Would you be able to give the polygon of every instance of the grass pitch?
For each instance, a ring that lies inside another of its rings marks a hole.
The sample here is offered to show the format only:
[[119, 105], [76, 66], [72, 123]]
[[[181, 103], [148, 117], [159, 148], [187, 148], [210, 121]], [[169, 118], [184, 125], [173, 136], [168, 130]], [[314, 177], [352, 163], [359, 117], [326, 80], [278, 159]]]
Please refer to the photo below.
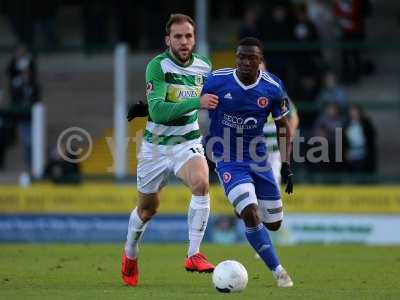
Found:
[[133, 288], [124, 286], [119, 276], [122, 245], [72, 245], [68, 244], [56, 245], [36, 245], [24, 244], [10, 245], [0, 244], [0, 300], [24, 299], [69, 299], [95, 300], [108, 299], [183, 299], [187, 300], [204, 299], [315, 299], [400, 299], [400, 247], [334, 246], [309, 246], [279, 247], [278, 252], [282, 262], [293, 278], [296, 287], [289, 289], [277, 289], [270, 273], [260, 260], [254, 259], [254, 254], [246, 244], [229, 246], [205, 245], [201, 248], [208, 256], [210, 260], [216, 263], [227, 259], [237, 260], [244, 264], [249, 274], [249, 284], [243, 292], [235, 294], [220, 294], [212, 286], [210, 274], [199, 274], [187, 273], [183, 268], [183, 259], [187, 246], [178, 244], [143, 245], [141, 249], [140, 266], [140, 286]]

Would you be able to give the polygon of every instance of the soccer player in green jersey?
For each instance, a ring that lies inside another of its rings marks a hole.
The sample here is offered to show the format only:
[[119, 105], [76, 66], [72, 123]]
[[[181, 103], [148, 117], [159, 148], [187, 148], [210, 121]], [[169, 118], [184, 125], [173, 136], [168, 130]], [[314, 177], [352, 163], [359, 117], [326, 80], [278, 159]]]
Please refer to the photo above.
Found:
[[210, 200], [208, 191], [209, 183], [209, 172], [202, 145], [197, 116], [197, 109], [215, 109], [218, 103], [218, 97], [210, 94], [200, 95], [204, 80], [211, 70], [211, 65], [208, 59], [193, 52], [195, 44], [195, 25], [191, 17], [181, 14], [173, 14], [166, 25], [166, 31], [165, 42], [168, 49], [163, 53], [158, 55], [148, 63], [146, 71], [146, 90], [149, 115], [138, 159], [137, 174], [137, 184], [139, 199], [137, 207], [133, 209], [129, 221], [127, 239], [122, 260], [122, 278], [127, 285], [134, 286], [138, 285], [138, 245], [150, 220], [156, 213], [160, 203], [159, 192], [166, 183], [168, 175], [172, 173], [191, 189], [192, 193], [188, 213], [189, 244], [187, 256], [184, 261], [184, 266], [188, 271], [203, 272], [212, 272], [214, 267], [199, 250], [208, 221], [210, 206]]

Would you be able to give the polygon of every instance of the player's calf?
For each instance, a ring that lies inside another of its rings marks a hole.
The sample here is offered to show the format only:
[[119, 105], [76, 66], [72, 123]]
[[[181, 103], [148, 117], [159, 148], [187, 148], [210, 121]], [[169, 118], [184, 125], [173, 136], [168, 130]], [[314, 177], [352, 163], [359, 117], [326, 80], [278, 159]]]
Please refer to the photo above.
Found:
[[257, 205], [255, 204], [250, 204], [243, 209], [240, 215], [244, 222], [247, 228], [248, 227], [254, 227], [260, 224], [260, 219], [258, 215], [257, 209]]
[[149, 209], [147, 208], [142, 208], [138, 207], [138, 213], [140, 217], [140, 219], [144, 222], [148, 222], [156, 213], [157, 215], [157, 209], [153, 208]]
[[139, 192], [138, 214], [140, 218], [143, 222], [147, 222], [157, 213], [159, 206], [159, 193], [144, 194], [144, 193]]

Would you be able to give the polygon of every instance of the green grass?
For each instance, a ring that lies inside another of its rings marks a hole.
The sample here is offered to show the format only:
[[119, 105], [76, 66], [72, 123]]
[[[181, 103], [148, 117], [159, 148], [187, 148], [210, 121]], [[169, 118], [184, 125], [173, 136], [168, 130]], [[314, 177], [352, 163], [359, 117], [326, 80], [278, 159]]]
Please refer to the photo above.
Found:
[[135, 288], [126, 287], [122, 284], [119, 274], [122, 245], [32, 245], [28, 244], [8, 245], [0, 244], [0, 300], [23, 299], [86, 299], [108, 299], [180, 299], [191, 300], [200, 299], [204, 300], [217, 299], [336, 299], [400, 299], [400, 247], [332, 246], [309, 246], [279, 247], [278, 252], [284, 265], [290, 273], [295, 283], [295, 287], [291, 289], [277, 289], [271, 275], [261, 261], [254, 259], [253, 253], [247, 245], [220, 246], [214, 245], [204, 245], [203, 249], [212, 261], [216, 262], [227, 259], [238, 260], [246, 266], [249, 274], [249, 285], [243, 292], [236, 294], [219, 294], [212, 286], [210, 274], [195, 274], [185, 272], [182, 266], [186, 246], [177, 244], [143, 245], [141, 249], [140, 265], [141, 273], [139, 286]]

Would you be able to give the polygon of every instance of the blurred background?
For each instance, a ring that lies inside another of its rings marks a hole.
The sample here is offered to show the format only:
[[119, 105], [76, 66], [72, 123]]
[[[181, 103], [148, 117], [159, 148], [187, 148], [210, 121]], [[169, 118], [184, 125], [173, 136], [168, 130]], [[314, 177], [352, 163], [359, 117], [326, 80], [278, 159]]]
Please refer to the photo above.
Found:
[[[113, 1], [61, 1], [0, 0], [0, 241], [88, 241], [123, 241], [129, 213], [136, 201], [136, 142], [145, 123], [145, 117], [129, 123], [125, 120], [127, 105], [145, 99], [144, 71], [149, 60], [164, 49], [164, 26], [171, 13], [184, 13], [193, 17], [197, 24], [198, 52], [210, 56], [214, 69], [235, 66], [234, 50], [239, 39], [248, 36], [258, 37], [264, 44], [267, 69], [283, 80], [300, 118], [298, 151], [305, 158], [304, 162], [295, 162], [295, 195], [285, 198], [287, 215], [285, 227], [275, 238], [285, 244], [309, 242], [346, 242], [391, 244], [400, 242], [400, 235], [390, 231], [400, 225], [400, 135], [400, 44], [396, 37], [400, 35], [400, 3], [395, 0], [329, 0], [255, 1], [224, 0], [168, 1], [117, 0]], [[172, 185], [163, 192], [161, 214], [151, 225], [145, 240], [186, 241], [186, 212], [190, 193], [171, 178]], [[212, 173], [213, 218], [207, 236], [208, 241], [231, 243], [243, 240], [243, 232]], [[313, 136], [324, 136], [329, 142], [328, 161], [310, 162], [306, 154], [315, 144]], [[341, 153], [342, 161], [333, 159], [337, 153]], [[65, 141], [66, 131], [72, 138]]]

